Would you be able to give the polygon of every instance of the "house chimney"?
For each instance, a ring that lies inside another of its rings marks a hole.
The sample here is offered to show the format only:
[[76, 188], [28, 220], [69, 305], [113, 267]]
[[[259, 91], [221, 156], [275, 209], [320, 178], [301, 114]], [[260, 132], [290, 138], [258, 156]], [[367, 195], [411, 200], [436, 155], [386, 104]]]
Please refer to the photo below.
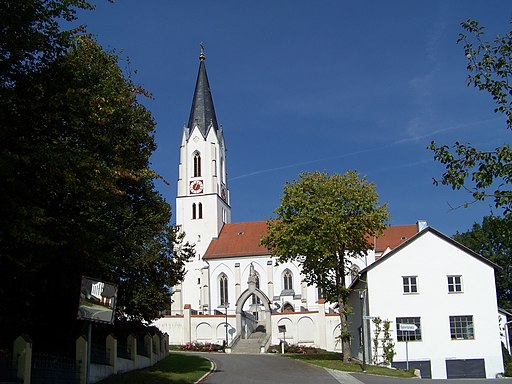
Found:
[[425, 220], [418, 220], [417, 223], [417, 227], [419, 233], [428, 227], [427, 221]]

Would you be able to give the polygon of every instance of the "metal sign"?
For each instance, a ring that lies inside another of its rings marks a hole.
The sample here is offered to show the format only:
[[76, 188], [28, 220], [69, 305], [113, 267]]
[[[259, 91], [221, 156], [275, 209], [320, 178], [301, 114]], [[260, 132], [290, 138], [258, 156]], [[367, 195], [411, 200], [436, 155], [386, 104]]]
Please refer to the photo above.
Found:
[[286, 325], [278, 325], [278, 332], [281, 333], [285, 333], [286, 331]]
[[417, 325], [413, 324], [405, 324], [399, 323], [401, 324], [398, 324], [400, 332], [401, 331], [406, 331], [413, 332], [417, 330], [418, 329]]
[[114, 316], [117, 297], [117, 285], [96, 279], [83, 276], [82, 279], [80, 296], [79, 300], [78, 319], [111, 324], [114, 322]]

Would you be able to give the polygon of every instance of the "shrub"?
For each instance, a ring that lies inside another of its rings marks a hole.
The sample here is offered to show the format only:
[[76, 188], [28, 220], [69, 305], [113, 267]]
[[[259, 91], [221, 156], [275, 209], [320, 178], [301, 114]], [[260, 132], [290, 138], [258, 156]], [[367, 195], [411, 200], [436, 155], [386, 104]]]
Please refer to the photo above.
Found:
[[504, 376], [507, 377], [512, 377], [512, 362], [511, 362], [507, 364], [505, 368]]

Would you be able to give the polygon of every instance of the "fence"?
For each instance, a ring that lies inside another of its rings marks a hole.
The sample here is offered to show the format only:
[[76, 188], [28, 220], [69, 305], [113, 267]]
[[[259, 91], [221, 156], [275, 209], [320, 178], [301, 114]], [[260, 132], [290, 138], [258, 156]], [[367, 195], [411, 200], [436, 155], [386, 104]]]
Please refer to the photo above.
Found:
[[160, 336], [147, 334], [140, 342], [135, 335], [130, 335], [119, 343], [119, 349], [117, 339], [112, 335], [107, 336], [103, 345], [93, 345], [89, 370], [89, 376], [87, 380], [87, 357], [88, 343], [85, 337], [81, 337], [76, 340], [76, 353], [75, 358], [51, 355], [37, 354], [32, 352], [32, 341], [25, 335], [19, 336], [15, 341], [12, 355], [3, 353], [0, 357], [0, 383], [41, 384], [45, 383], [66, 384], [90, 384], [95, 383], [111, 375], [151, 366], [168, 355], [169, 338], [167, 334]]

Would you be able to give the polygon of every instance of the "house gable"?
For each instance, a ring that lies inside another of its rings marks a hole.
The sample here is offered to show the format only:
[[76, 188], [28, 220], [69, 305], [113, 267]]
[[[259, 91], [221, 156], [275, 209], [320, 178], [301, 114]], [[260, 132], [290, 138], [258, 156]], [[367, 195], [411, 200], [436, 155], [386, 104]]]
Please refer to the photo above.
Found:
[[501, 269], [501, 267], [468, 248], [447, 236], [431, 227], [427, 227], [399, 245], [360, 272], [361, 275], [379, 266], [407, 247], [427, 235], [430, 234], [465, 253], [470, 256], [495, 269]]

